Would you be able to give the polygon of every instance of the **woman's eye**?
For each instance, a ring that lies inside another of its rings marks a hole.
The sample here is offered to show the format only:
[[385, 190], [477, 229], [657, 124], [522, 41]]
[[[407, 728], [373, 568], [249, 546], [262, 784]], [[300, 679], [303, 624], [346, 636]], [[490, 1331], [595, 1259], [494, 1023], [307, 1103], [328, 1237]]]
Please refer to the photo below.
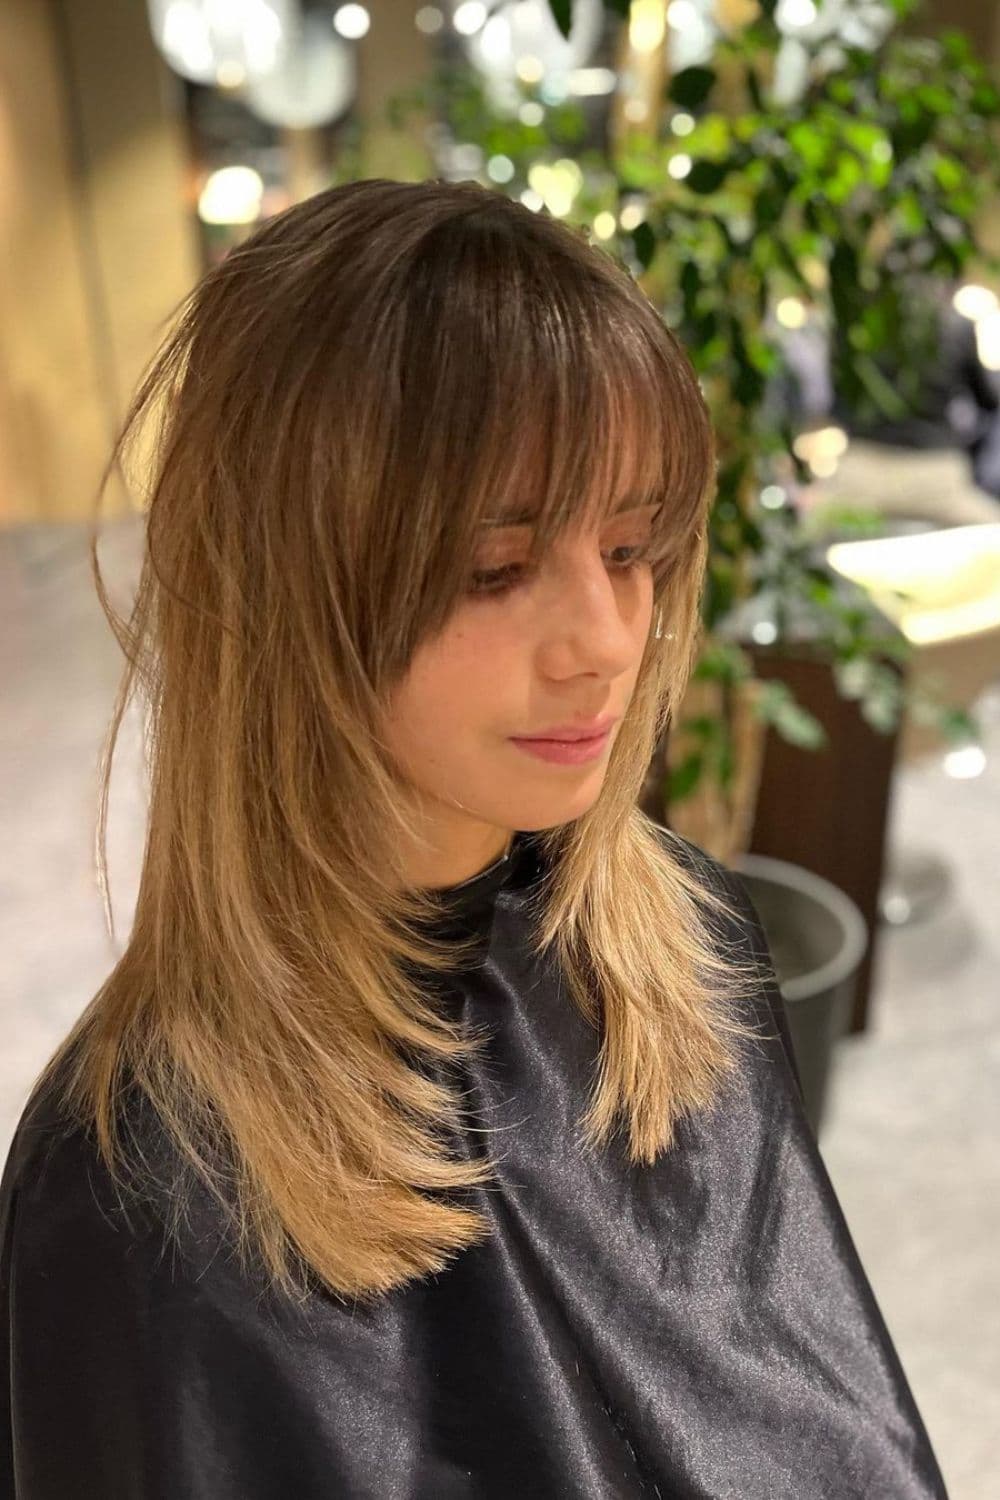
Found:
[[505, 592], [513, 586], [522, 570], [519, 564], [510, 564], [498, 569], [473, 571], [469, 593], [494, 593]]
[[[528, 570], [521, 564], [508, 564], [500, 568], [474, 571], [471, 576], [470, 594], [487, 594], [493, 596], [507, 593], [522, 581]], [[627, 572], [646, 558], [650, 550], [649, 543], [637, 545], [616, 547], [603, 555], [611, 560], [610, 565], [618, 572]]]

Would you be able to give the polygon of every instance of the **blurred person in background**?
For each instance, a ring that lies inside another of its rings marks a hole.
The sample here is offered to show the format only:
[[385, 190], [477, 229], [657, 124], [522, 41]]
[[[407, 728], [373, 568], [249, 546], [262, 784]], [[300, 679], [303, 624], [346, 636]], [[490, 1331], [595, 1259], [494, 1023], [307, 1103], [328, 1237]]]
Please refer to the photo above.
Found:
[[[975, 321], [956, 309], [953, 298], [960, 284], [956, 280], [920, 278], [913, 281], [912, 316], [924, 320], [924, 351], [912, 409], [902, 414], [861, 416], [836, 389], [831, 375], [828, 331], [808, 312], [799, 326], [783, 327], [772, 317], [768, 326], [781, 345], [784, 366], [770, 384], [766, 406], [772, 417], [786, 413], [801, 421], [834, 420], [850, 437], [892, 447], [933, 450], [958, 449], [968, 454], [971, 480], [989, 495], [1000, 499], [1000, 388], [980, 355]], [[880, 374], [899, 393], [899, 352], [886, 347], [873, 357]]]

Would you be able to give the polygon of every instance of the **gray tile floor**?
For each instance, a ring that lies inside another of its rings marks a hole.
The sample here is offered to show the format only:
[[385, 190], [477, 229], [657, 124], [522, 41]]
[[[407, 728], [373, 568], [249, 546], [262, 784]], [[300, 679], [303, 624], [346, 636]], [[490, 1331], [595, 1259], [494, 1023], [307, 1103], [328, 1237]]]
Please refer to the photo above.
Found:
[[894, 781], [889, 855], [899, 861], [938, 857], [950, 887], [923, 921], [882, 931], [873, 1025], [866, 1033], [843, 1040], [836, 1062], [831, 1115], [820, 1146], [936, 1449], [953, 1500], [995, 1500], [1000, 1494], [1000, 912], [1000, 682], [976, 704], [986, 726], [987, 763], [983, 774], [967, 781], [951, 778], [936, 760], [905, 768]]
[[[953, 1500], [995, 1500], [1000, 1493], [1000, 1171], [997, 1148], [1000, 1141], [1000, 686], [981, 701], [989, 721], [988, 766], [975, 780], [952, 780], [937, 761], [899, 770], [894, 788], [890, 846], [893, 856], [939, 854], [950, 877], [950, 889], [921, 922], [884, 930], [871, 1030], [841, 1042], [821, 1149], [935, 1446]], [[83, 532], [71, 525], [0, 532], [0, 810], [5, 834], [0, 872], [0, 1156], [4, 1156], [30, 1081], [115, 961], [131, 923], [145, 805], [137, 712], [126, 718], [113, 778], [108, 831], [109, 875], [117, 941], [108, 938], [94, 864], [98, 756], [118, 681], [120, 656], [96, 599]], [[132, 520], [104, 526], [99, 554], [116, 602], [124, 606], [138, 557], [139, 526]]]

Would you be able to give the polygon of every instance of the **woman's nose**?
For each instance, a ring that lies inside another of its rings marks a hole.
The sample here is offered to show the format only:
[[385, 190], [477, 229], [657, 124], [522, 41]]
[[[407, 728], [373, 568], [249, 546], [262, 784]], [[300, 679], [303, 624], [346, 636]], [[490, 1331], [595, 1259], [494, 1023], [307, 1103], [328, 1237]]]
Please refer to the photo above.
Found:
[[559, 654], [566, 670], [587, 670], [613, 676], [633, 666], [639, 642], [644, 644], [645, 632], [639, 621], [648, 611], [645, 595], [639, 584], [639, 575], [627, 573], [616, 577], [602, 561], [600, 565], [567, 571], [551, 602], [552, 631], [550, 637], [550, 648]]

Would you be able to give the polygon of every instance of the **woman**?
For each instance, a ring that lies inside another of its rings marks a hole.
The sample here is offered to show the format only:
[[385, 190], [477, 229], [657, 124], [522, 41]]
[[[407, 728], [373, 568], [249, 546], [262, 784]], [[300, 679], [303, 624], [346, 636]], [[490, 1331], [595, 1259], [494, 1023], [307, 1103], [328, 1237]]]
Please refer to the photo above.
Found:
[[325, 191], [269, 221], [197, 286], [134, 399], [117, 450], [157, 411], [144, 566], [131, 619], [116, 622], [130, 659], [109, 740], [137, 683], [148, 705], [150, 822], [135, 921], [122, 957], [34, 1087], [2, 1180], [3, 1275], [12, 1393], [0, 1479], [19, 1500], [422, 1500], [711, 1496], [924, 1500], [945, 1495], [932, 1450], [803, 1113], [780, 997], [760, 924], [740, 882], [714, 858], [642, 816], [635, 803], [659, 734], [695, 662], [714, 460], [708, 415], [688, 360], [624, 269], [567, 226], [474, 185], [370, 180]]

